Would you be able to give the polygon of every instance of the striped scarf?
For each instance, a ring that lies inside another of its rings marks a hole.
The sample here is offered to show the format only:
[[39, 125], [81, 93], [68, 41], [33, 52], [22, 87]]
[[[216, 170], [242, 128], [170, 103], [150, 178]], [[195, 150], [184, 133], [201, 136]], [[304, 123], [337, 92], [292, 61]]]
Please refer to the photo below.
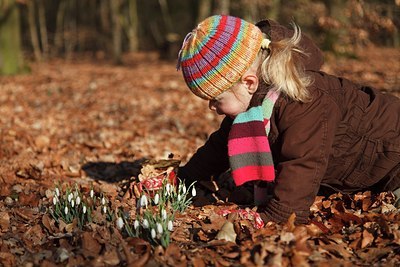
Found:
[[268, 136], [270, 129], [270, 120], [275, 103], [280, 93], [270, 90], [264, 99], [261, 106], [256, 106], [251, 108], [245, 112], [238, 114], [234, 120], [228, 138], [228, 152], [230, 165], [232, 172], [232, 176], [237, 187], [249, 181], [258, 180], [262, 180], [270, 182], [274, 181], [275, 177], [274, 164], [268, 140]]

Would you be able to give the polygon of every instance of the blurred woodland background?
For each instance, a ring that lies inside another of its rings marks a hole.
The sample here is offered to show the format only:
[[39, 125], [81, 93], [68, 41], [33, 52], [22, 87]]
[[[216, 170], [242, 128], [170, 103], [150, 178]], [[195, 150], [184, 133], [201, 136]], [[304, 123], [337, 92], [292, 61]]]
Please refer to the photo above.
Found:
[[0, 0], [0, 74], [12, 74], [29, 71], [25, 62], [33, 61], [45, 61], [54, 57], [70, 59], [75, 55], [88, 55], [96, 59], [111, 59], [117, 64], [122, 64], [122, 54], [129, 52], [156, 50], [160, 52], [160, 57], [164, 59], [175, 59], [183, 38], [199, 21], [213, 14], [229, 14], [241, 17], [252, 22], [265, 18], [272, 18], [286, 25], [293, 21], [300, 25], [304, 32], [313, 37], [323, 50], [351, 57], [357, 49], [370, 45], [399, 47], [400, 43], [399, 27], [400, 23], [400, 0], [293, 0], [289, 1], [277, 0], [110, 0]]

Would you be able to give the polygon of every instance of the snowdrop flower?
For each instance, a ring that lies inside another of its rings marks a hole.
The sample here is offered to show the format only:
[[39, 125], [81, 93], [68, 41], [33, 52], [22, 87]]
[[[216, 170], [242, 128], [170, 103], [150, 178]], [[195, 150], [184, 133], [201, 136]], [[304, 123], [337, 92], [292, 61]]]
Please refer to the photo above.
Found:
[[75, 205], [75, 203], [73, 199], [71, 201], [71, 207], [74, 207]]
[[166, 194], [169, 195], [171, 191], [171, 186], [172, 188], [171, 184], [167, 183], [166, 186]]
[[102, 197], [101, 201], [102, 205], [105, 205], [106, 203], [106, 201], [104, 197]]
[[107, 207], [105, 205], [103, 208], [103, 213], [107, 213]]
[[120, 217], [119, 216], [116, 222], [116, 224], [117, 228], [121, 230], [123, 228], [124, 224], [124, 222], [122, 218]]
[[164, 221], [167, 217], [167, 213], [165, 209], [162, 209], [161, 212], [162, 218]]
[[60, 192], [58, 187], [56, 187], [55, 192], [56, 196], [59, 197], [60, 196]]
[[94, 192], [92, 188], [90, 191], [90, 197], [93, 198], [94, 196]]
[[172, 221], [169, 221], [168, 224], [168, 229], [169, 231], [173, 231], [173, 225]]
[[159, 223], [157, 223], [157, 230], [159, 234], [162, 234], [163, 232], [163, 228], [161, 224]]
[[147, 229], [149, 227], [149, 223], [147, 219], [144, 219], [143, 222], [143, 228]]
[[195, 197], [197, 193], [195, 188], [193, 185], [192, 191], [193, 192], [191, 192], [193, 197]]
[[140, 221], [136, 220], [134, 222], [134, 229], [136, 230], [139, 226], [139, 222]]
[[68, 196], [68, 202], [71, 202], [72, 198], [73, 198], [73, 194], [71, 192]]
[[68, 212], [68, 207], [66, 206], [64, 210], [64, 212], [67, 216]]
[[178, 194], [177, 199], [178, 202], [181, 201], [181, 196], [182, 195]]
[[158, 205], [159, 201], [159, 194], [157, 193], [154, 198], [154, 201], [155, 205]]
[[76, 199], [76, 205], [78, 206], [81, 202], [81, 198], [78, 196]]
[[154, 239], [156, 236], [156, 231], [153, 229], [151, 229], [151, 237]]
[[56, 205], [58, 201], [58, 200], [57, 196], [54, 196], [53, 199], [53, 204]]
[[182, 190], [182, 194], [185, 194], [187, 189], [186, 188], [185, 184], [184, 186], [183, 184]]
[[85, 214], [87, 210], [86, 206], [84, 204], [83, 206], [83, 214]]
[[146, 206], [147, 208], [147, 204], [148, 204], [146, 195], [142, 195], [142, 196], [140, 200], [140, 204], [143, 208], [144, 207]]

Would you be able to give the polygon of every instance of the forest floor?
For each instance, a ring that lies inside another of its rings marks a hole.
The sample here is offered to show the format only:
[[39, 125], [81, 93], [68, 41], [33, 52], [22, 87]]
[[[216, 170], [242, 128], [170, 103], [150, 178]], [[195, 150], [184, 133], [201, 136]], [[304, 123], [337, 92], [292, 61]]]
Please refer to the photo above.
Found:
[[[115, 228], [115, 223], [92, 222], [81, 229], [56, 222], [48, 213], [56, 184], [77, 184], [87, 191], [92, 187], [116, 204], [135, 207], [135, 200], [128, 193], [126, 183], [139, 175], [144, 159], [165, 159], [171, 154], [183, 164], [218, 126], [221, 119], [208, 110], [208, 104], [192, 95], [186, 88], [180, 73], [175, 70], [175, 62], [160, 61], [155, 53], [125, 55], [123, 65], [115, 66], [106, 61], [82, 57], [67, 61], [59, 59], [41, 63], [31, 63], [31, 74], [0, 78], [0, 266], [52, 266], [56, 265], [121, 266], [160, 266], [260, 266], [264, 264], [274, 266], [400, 266], [400, 210], [394, 207], [395, 197], [390, 193], [375, 195], [365, 192], [352, 195], [335, 194], [327, 198], [318, 197], [312, 208], [311, 223], [307, 225], [294, 225], [292, 219], [282, 225], [271, 223], [260, 229], [255, 229], [251, 221], [241, 218], [233, 219], [237, 235], [235, 242], [214, 239], [227, 217], [216, 215], [217, 211], [226, 208], [236, 208], [235, 204], [221, 201], [216, 205], [190, 207], [176, 218], [169, 248], [152, 247], [145, 241], [129, 237]], [[368, 48], [359, 50], [357, 59], [327, 57], [323, 70], [400, 96], [400, 49]]]

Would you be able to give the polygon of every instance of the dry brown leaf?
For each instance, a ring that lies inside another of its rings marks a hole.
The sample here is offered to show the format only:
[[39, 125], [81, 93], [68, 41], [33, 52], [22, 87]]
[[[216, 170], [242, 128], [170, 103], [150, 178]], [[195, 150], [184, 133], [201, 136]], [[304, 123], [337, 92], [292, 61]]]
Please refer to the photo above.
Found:
[[35, 225], [32, 227], [28, 228], [28, 230], [24, 233], [23, 237], [26, 244], [31, 247], [44, 244], [46, 238], [44, 234], [40, 225]]
[[219, 240], [224, 240], [229, 241], [235, 243], [237, 235], [234, 229], [233, 223], [229, 221], [226, 221], [216, 236], [216, 239]]
[[166, 248], [165, 253], [165, 258], [167, 263], [171, 266], [187, 266], [188, 263], [187, 262], [186, 256], [183, 254], [181, 250], [177, 244], [172, 243]]
[[108, 247], [108, 248], [104, 254], [103, 259], [104, 257], [104, 263], [105, 263], [110, 266], [116, 266], [120, 264], [120, 260], [118, 254], [119, 256], [117, 249], [114, 247]]
[[292, 213], [289, 217], [287, 222], [286, 223], [284, 227], [287, 231], [292, 232], [297, 227], [295, 226], [296, 214], [294, 213]]
[[42, 223], [44, 226], [49, 232], [51, 234], [55, 233], [57, 230], [56, 226], [55, 225], [55, 220], [51, 218], [50, 217], [48, 214], [44, 214], [42, 218]]
[[348, 260], [352, 257], [352, 253], [347, 250], [344, 244], [334, 244], [330, 243], [332, 244], [322, 245], [319, 247], [331, 253], [330, 254], [337, 257], [341, 257], [343, 259]]
[[9, 228], [10, 224], [10, 217], [8, 212], [3, 211], [1, 212], [0, 213], [0, 228], [1, 232], [7, 232]]
[[196, 256], [193, 258], [191, 258], [191, 262], [193, 265], [193, 267], [206, 267], [206, 264], [202, 256]]
[[362, 234], [361, 248], [365, 248], [371, 245], [374, 240], [374, 236], [369, 231], [365, 229]]
[[361, 252], [358, 253], [358, 255], [364, 262], [372, 264], [373, 263], [377, 262], [388, 254], [392, 252], [392, 249], [387, 247], [385, 248], [371, 248], [365, 249]]
[[95, 233], [89, 232], [83, 232], [82, 237], [82, 246], [83, 254], [84, 254], [86, 258], [91, 257], [97, 257], [101, 250], [101, 246], [94, 236], [92, 235]]

